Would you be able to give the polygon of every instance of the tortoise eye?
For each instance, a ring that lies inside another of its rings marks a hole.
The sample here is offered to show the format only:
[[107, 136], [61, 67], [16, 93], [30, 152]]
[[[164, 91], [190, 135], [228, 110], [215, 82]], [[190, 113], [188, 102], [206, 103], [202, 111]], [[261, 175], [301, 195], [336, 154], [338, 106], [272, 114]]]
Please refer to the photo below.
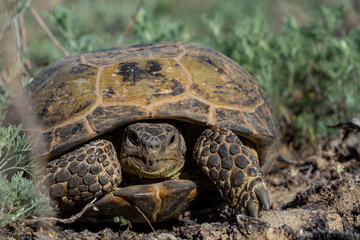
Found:
[[139, 144], [139, 140], [137, 134], [135, 132], [131, 131], [128, 135], [129, 140], [135, 145], [138, 146]]
[[173, 136], [171, 137], [169, 142], [170, 144], [174, 143], [175, 139], [175, 135], [171, 135]]

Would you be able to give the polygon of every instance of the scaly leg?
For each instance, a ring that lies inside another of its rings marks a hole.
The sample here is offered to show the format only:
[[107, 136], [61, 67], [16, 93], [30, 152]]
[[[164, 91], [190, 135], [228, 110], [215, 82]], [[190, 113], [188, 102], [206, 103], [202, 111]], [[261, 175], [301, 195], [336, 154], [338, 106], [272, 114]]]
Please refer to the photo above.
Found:
[[121, 169], [116, 152], [111, 142], [104, 140], [96, 140], [62, 156], [48, 163], [46, 167], [43, 184], [52, 200], [52, 203], [56, 209], [66, 209], [78, 206], [104, 194], [107, 193], [120, 184], [122, 180]]
[[204, 131], [197, 141], [194, 150], [194, 158], [203, 171], [214, 183], [218, 187], [224, 198], [237, 213], [244, 213], [257, 218], [264, 206], [268, 211], [270, 208], [270, 204], [267, 193], [264, 177], [255, 155], [251, 153], [250, 148], [246, 147], [232, 131], [224, 128], [214, 127]]

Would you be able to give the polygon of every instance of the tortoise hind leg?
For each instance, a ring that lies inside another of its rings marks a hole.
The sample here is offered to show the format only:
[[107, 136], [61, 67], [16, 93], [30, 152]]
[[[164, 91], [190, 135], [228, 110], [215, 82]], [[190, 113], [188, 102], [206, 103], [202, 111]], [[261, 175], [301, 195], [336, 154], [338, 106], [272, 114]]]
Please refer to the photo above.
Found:
[[251, 152], [232, 131], [224, 128], [214, 127], [204, 131], [197, 141], [194, 150], [194, 158], [203, 171], [214, 183], [218, 187], [224, 198], [236, 212], [244, 213], [257, 218], [259, 213], [264, 207], [269, 211], [270, 205], [265, 185], [264, 177], [257, 160]]
[[48, 192], [54, 206], [58, 210], [63, 209], [67, 209], [80, 206], [92, 199], [103, 195], [119, 185], [122, 179], [121, 173], [121, 169], [116, 152], [111, 142], [104, 140], [98, 140], [89, 143], [50, 162], [46, 165], [45, 174], [43, 182], [43, 189]]

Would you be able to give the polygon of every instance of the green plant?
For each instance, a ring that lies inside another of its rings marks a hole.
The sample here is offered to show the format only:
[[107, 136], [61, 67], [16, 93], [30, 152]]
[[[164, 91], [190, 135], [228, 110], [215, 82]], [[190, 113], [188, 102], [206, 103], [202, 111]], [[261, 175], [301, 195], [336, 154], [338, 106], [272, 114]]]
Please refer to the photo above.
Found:
[[48, 204], [49, 200], [47, 196], [43, 195], [39, 195], [34, 186], [32, 182], [25, 177], [23, 171], [17, 171], [12, 177], [10, 181], [5, 178], [7, 177], [3, 174], [0, 174], [0, 183], [2, 187], [0, 198], [0, 228], [6, 226], [7, 224], [22, 220], [30, 216], [48, 214], [51, 210]]
[[[0, 84], [0, 184], [1, 188], [0, 201], [0, 229], [10, 223], [24, 219], [30, 216], [50, 213], [50, 208], [48, 204], [49, 198], [46, 196], [38, 193], [32, 181], [28, 178], [24, 176], [25, 171], [29, 176], [30, 175], [35, 166], [31, 165], [27, 162], [26, 154], [31, 149], [27, 137], [21, 133], [22, 125], [14, 125], [2, 126], [6, 110], [6, 108], [10, 103], [8, 95]], [[16, 171], [9, 181], [8, 179], [8, 175], [12, 171]]]
[[278, 32], [273, 32], [267, 18], [262, 11], [258, 12], [253, 19], [246, 19], [232, 26], [228, 32], [222, 32], [223, 26], [215, 24], [220, 22], [217, 16], [203, 18], [204, 23], [214, 37], [211, 44], [236, 61], [254, 76], [267, 93], [279, 117], [283, 117], [281, 110], [286, 112], [291, 118], [291, 134], [295, 136], [295, 142], [299, 143], [325, 136], [329, 131], [325, 126], [345, 119], [360, 111], [358, 107], [360, 83], [359, 79], [360, 73], [360, 53], [358, 45], [359, 37], [359, 27], [347, 34], [344, 32], [345, 26], [342, 20], [343, 6], [329, 8], [321, 7], [320, 12], [320, 17], [314, 17], [308, 25], [302, 26], [298, 21], [291, 17], [284, 19], [284, 23]]

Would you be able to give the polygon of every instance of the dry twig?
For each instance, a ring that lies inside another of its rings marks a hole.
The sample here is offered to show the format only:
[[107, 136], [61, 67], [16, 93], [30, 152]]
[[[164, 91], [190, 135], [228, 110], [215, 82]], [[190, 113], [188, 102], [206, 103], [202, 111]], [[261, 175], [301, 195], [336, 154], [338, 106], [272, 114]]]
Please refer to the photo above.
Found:
[[13, 21], [18, 19], [20, 15], [22, 15], [31, 4], [32, 0], [27, 0], [24, 5], [22, 9], [14, 16], [3, 25], [0, 31], [0, 41], [2, 37], [7, 28], [10, 26]]
[[71, 216], [70, 218], [64, 219], [52, 217], [42, 217], [31, 219], [24, 220], [25, 223], [29, 224], [33, 224], [33, 223], [49, 221], [59, 222], [65, 224], [69, 224], [74, 222], [80, 218], [89, 208], [93, 208], [96, 212], [98, 210], [94, 204], [94, 202], [98, 199], [96, 198], [95, 198], [83, 208], [80, 212], [75, 215]]
[[34, 8], [31, 8], [31, 12], [34, 17], [38, 23], [50, 39], [61, 52], [66, 56], [70, 55], [69, 54], [69, 53], [56, 38], [51, 31], [47, 26], [41, 17]]
[[[22, 48], [22, 52], [26, 51], [27, 47], [27, 40], [26, 27], [24, 17], [24, 15], [22, 15], [19, 17], [20, 33], [21, 38], [22, 44], [21, 42]], [[27, 72], [31, 72], [29, 71], [33, 68], [32, 65], [31, 61], [27, 58], [25, 58], [23, 59], [25, 68]]]
[[142, 211], [136, 206], [135, 207], [140, 214], [142, 215], [149, 225], [154, 233], [156, 233], [155, 229], [153, 227], [148, 219]]
[[120, 36], [116, 43], [116, 46], [120, 46], [130, 31], [132, 27], [136, 20], [138, 14], [143, 4], [144, 0], [140, 0], [138, 5], [128, 24], [121, 35]]
[[285, 163], [296, 165], [299, 165], [299, 163], [293, 160], [288, 158], [281, 154], [279, 154], [277, 159], [280, 161], [284, 162]]
[[18, 19], [14, 19], [15, 34], [16, 38], [17, 54], [17, 61], [22, 62], [22, 43], [20, 30], [19, 23]]

